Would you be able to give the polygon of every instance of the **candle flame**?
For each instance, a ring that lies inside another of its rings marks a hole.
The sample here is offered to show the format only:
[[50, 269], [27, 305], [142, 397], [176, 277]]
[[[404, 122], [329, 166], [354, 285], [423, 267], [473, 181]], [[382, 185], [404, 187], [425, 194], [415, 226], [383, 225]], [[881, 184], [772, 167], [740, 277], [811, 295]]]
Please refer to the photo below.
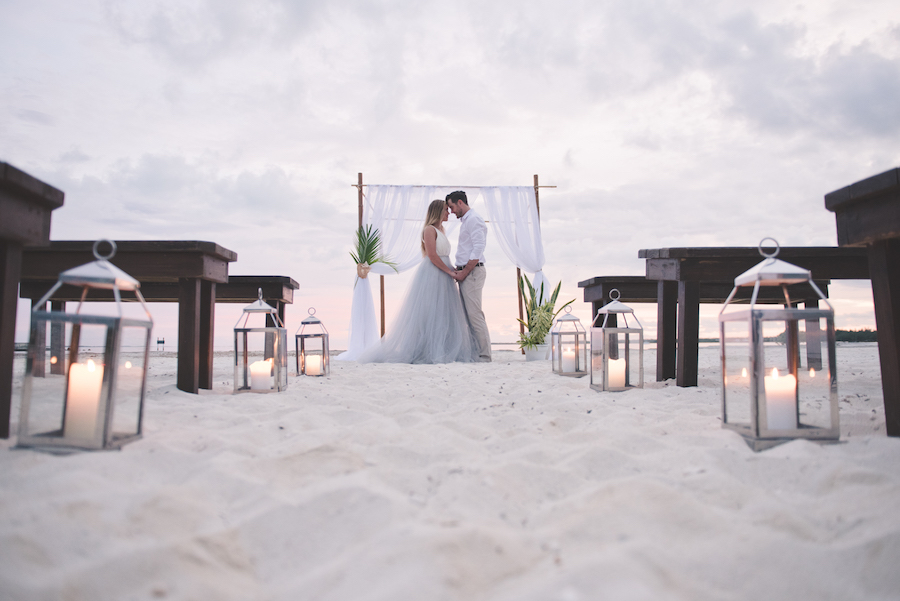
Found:
[[58, 361], [56, 356], [51, 356], [50, 361], [51, 364], [54, 365], [58, 362], [56, 361]]
[[814, 368], [810, 368], [810, 373], [809, 371], [810, 378], [814, 378], [816, 375], [815, 369]]
[[126, 361], [124, 366], [125, 366], [126, 369], [130, 369], [132, 368], [132, 364], [130, 361]]
[[88, 360], [87, 365], [87, 370], [90, 372], [94, 372], [96, 368], [95, 364], [93, 360]]
[[744, 368], [742, 368], [741, 376], [743, 377], [747, 377], [747, 370], [745, 366]]
[[777, 368], [773, 368], [771, 374], [771, 375], [773, 379], [777, 379], [779, 376], [779, 374]]

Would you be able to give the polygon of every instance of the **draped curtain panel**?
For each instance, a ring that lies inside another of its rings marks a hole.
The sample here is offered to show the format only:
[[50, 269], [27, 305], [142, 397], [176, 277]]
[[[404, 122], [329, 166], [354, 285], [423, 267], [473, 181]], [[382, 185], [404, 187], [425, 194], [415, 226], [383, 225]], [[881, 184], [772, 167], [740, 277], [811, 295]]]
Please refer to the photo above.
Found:
[[[545, 279], [543, 275], [544, 255], [534, 189], [528, 186], [467, 188], [461, 187], [368, 185], [363, 206], [363, 225], [371, 225], [380, 232], [383, 255], [395, 263], [397, 271], [381, 262], [373, 265], [369, 275], [390, 275], [416, 267], [422, 261], [421, 236], [427, 208], [432, 200], [445, 198], [452, 191], [465, 190], [470, 203], [490, 224], [491, 231], [506, 256], [523, 271], [535, 274], [533, 283], [537, 289]], [[369, 281], [357, 277], [354, 286], [351, 313], [350, 336], [347, 351], [338, 356], [338, 360], [354, 360], [367, 348], [378, 340], [376, 316]], [[459, 223], [452, 216], [445, 226], [449, 238], [459, 229]]]

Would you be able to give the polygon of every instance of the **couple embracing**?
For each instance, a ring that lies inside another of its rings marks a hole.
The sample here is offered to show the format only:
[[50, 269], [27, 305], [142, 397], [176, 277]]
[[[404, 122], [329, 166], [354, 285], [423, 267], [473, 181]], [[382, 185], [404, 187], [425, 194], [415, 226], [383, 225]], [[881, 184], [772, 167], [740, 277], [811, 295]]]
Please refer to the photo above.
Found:
[[[373, 348], [363, 353], [359, 362], [418, 363], [434, 363], [491, 361], [490, 337], [482, 308], [482, 293], [486, 277], [484, 263], [487, 229], [484, 219], [469, 207], [465, 191], [449, 193], [445, 200], [434, 200], [429, 205], [421, 238], [423, 259], [414, 276], [392, 330]], [[443, 223], [448, 220], [451, 211], [461, 223], [455, 263], [450, 260], [451, 245], [444, 232]]]

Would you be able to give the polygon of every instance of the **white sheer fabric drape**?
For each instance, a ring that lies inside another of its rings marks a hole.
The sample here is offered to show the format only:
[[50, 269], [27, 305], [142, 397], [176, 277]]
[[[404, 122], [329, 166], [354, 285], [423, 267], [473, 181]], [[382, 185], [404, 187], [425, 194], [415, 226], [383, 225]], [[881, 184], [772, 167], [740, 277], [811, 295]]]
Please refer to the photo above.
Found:
[[[534, 283], [537, 288], [545, 279], [543, 275], [544, 256], [533, 187], [466, 188], [462, 187], [369, 185], [366, 191], [363, 212], [363, 223], [378, 230], [381, 237], [383, 254], [396, 264], [397, 271], [382, 263], [373, 264], [369, 275], [389, 275], [416, 267], [421, 261], [421, 234], [427, 208], [432, 200], [445, 198], [452, 191], [465, 190], [470, 204], [490, 223], [493, 233], [505, 255], [521, 269], [535, 274]], [[356, 278], [351, 311], [350, 337], [347, 351], [338, 356], [338, 360], [354, 360], [369, 346], [378, 340], [378, 335], [374, 304], [368, 279]], [[452, 240], [460, 224], [452, 216], [444, 226]], [[479, 196], [484, 202], [484, 208], [478, 206]]]
[[504, 187], [480, 188], [486, 207], [487, 218], [497, 241], [506, 256], [518, 267], [524, 271], [534, 274], [532, 285], [539, 291], [544, 284], [544, 296], [542, 302], [549, 296], [549, 286], [542, 271], [545, 261], [534, 187]]

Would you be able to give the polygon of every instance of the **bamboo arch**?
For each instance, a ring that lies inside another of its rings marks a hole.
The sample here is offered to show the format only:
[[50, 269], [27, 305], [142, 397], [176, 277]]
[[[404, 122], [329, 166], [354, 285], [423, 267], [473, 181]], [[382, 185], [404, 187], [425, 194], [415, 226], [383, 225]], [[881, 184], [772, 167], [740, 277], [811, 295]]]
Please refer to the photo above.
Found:
[[[363, 216], [364, 196], [363, 189], [366, 185], [363, 180], [363, 172], [358, 173], [358, 182], [350, 185], [357, 188], [358, 194], [358, 227], [363, 228]], [[380, 274], [380, 335], [382, 338], [385, 334], [385, 276]], [[521, 290], [518, 283], [521, 279], [521, 270], [517, 265], [516, 272], [517, 277], [516, 284], [518, 303], [519, 320], [524, 320], [524, 304]], [[538, 219], [540, 222], [540, 215], [539, 188], [556, 188], [556, 186], [543, 186], [539, 185], [539, 177], [536, 173], [533, 177], [533, 183]], [[439, 186], [441, 187], [454, 188], [464, 188], [475, 189], [483, 187], [481, 186]], [[520, 333], [524, 333], [524, 327], [520, 321], [519, 327]]]

